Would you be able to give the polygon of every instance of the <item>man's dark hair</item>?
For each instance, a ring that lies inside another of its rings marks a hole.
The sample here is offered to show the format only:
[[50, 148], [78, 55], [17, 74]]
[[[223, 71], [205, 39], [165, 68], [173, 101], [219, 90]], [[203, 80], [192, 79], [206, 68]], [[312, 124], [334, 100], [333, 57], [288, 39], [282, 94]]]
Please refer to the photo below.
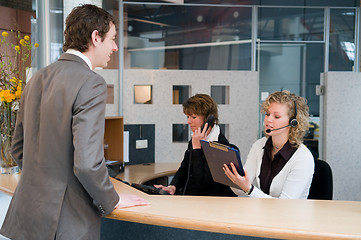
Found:
[[110, 27], [110, 22], [116, 26], [116, 22], [114, 17], [109, 13], [105, 10], [94, 5], [89, 4], [85, 4], [74, 8], [71, 12], [66, 19], [66, 27], [64, 32], [65, 42], [64, 40], [63, 50], [64, 52], [69, 49], [73, 49], [77, 50], [81, 52], [85, 52], [88, 48], [91, 40], [91, 35], [94, 30], [98, 30], [100, 36], [103, 41], [107, 32], [109, 31]]

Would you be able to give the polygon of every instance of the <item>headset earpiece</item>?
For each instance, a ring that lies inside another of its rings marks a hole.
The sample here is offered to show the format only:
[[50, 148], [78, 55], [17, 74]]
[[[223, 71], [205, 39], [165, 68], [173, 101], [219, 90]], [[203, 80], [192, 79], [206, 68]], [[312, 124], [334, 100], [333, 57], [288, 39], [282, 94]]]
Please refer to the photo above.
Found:
[[296, 101], [294, 101], [295, 113], [294, 117], [291, 119], [290, 118], [289, 125], [292, 127], [296, 127], [298, 124], [298, 122], [296, 118], [297, 116], [297, 108]]
[[298, 124], [298, 122], [296, 118], [292, 118], [294, 119], [291, 119], [289, 124], [290, 124], [291, 127], [296, 127]]

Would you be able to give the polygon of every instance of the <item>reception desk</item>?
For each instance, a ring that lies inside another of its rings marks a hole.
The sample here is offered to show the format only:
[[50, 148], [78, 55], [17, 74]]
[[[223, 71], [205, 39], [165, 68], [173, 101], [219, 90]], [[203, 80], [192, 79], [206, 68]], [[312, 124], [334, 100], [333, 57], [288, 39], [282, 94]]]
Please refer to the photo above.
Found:
[[123, 172], [117, 175], [117, 178], [121, 179], [130, 183], [144, 184], [150, 181], [153, 181], [157, 179], [167, 178], [175, 174], [181, 163], [161, 163], [153, 164], [155, 163], [146, 164], [130, 165], [125, 167]]
[[[105, 224], [112, 223], [107, 231], [118, 231], [113, 227], [125, 222], [131, 224], [131, 222], [138, 224], [136, 229], [140, 231], [139, 226], [159, 226], [171, 229], [183, 229], [218, 234], [225, 234], [224, 239], [234, 239], [244, 238], [248, 239], [261, 238], [294, 239], [361, 239], [361, 202], [349, 201], [297, 200], [275, 199], [261, 199], [222, 197], [148, 195], [114, 179], [111, 179], [117, 191], [123, 193], [132, 193], [147, 199], [151, 204], [147, 206], [142, 206], [123, 209], [115, 209], [105, 220]], [[0, 175], [0, 190], [9, 193], [13, 192], [21, 175]], [[123, 173], [123, 179], [128, 173], [130, 182], [142, 182], [150, 180], [152, 176], [137, 175], [141, 177], [131, 178], [132, 172], [128, 170]], [[155, 170], [155, 172], [150, 171], [150, 175], [156, 172], [155, 177], [162, 176], [161, 171]], [[116, 234], [120, 239], [122, 232], [126, 231], [122, 228]], [[148, 165], [149, 169], [161, 169], [154, 165]], [[170, 173], [175, 171], [166, 167], [163, 171]]]

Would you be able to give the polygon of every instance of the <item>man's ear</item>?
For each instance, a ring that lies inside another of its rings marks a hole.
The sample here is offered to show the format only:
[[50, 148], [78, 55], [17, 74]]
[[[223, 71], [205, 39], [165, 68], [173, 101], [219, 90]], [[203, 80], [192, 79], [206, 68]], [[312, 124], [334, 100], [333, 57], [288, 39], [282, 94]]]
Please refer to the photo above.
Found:
[[101, 40], [101, 36], [100, 38], [98, 30], [94, 30], [91, 35], [92, 43], [92, 45], [96, 46]]

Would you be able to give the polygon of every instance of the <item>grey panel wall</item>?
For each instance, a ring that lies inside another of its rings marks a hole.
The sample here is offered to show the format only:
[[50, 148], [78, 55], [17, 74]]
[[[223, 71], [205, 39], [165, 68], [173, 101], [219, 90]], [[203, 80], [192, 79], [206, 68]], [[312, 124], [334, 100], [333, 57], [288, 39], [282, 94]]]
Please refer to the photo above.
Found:
[[339, 200], [361, 200], [361, 138], [361, 73], [343, 72], [328, 72], [321, 75], [321, 83], [325, 85], [325, 94], [321, 99], [323, 119], [323, 159], [329, 163], [333, 171], [334, 183], [334, 199]]
[[[155, 124], [155, 162], [180, 162], [183, 158], [187, 143], [172, 143], [172, 124], [186, 124], [187, 120], [183, 112], [181, 104], [173, 104], [173, 85], [189, 85], [191, 88], [191, 96], [197, 93], [202, 93], [211, 94], [211, 85], [225, 85], [229, 86], [230, 91], [229, 95], [230, 99], [230, 103], [225, 105], [219, 105], [219, 118], [221, 124], [228, 124], [229, 128], [229, 140], [240, 148], [242, 158], [244, 162], [252, 143], [258, 138], [259, 114], [259, 81], [257, 72], [243, 71], [199, 71], [193, 70], [189, 71], [183, 70], [143, 70], [133, 69], [124, 71], [123, 94], [124, 105], [123, 110], [124, 124]], [[153, 92], [152, 104], [134, 104], [134, 85], [152, 85]], [[105, 78], [108, 83], [115, 84], [114, 89], [115, 89], [114, 98], [118, 99], [116, 78], [117, 74], [117, 70], [96, 70]], [[115, 103], [114, 105], [107, 105], [107, 116], [116, 116], [118, 107]]]

